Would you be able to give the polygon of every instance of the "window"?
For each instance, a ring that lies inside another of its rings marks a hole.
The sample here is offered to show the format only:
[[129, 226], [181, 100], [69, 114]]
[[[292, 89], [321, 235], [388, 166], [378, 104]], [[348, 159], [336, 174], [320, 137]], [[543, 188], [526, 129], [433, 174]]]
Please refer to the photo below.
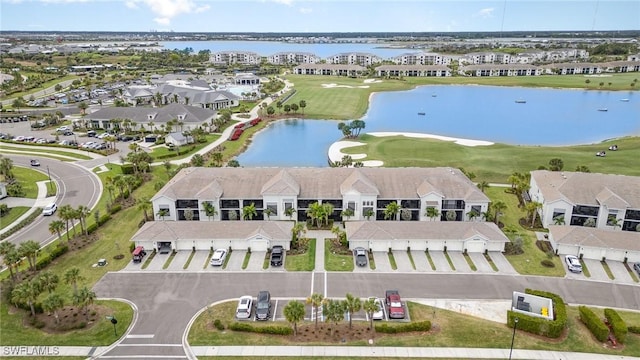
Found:
[[198, 201], [197, 199], [195, 200], [177, 200], [176, 203], [176, 208], [185, 209], [198, 209]]
[[609, 212], [607, 218], [607, 226], [616, 226], [618, 225], [617, 214], [618, 216], [618, 211], [616, 210], [609, 210]]
[[239, 208], [239, 200], [222, 200], [221, 203], [221, 207], [224, 208]]
[[170, 209], [170, 207], [165, 205], [161, 205], [160, 207], [159, 205], [159, 212], [158, 210], [159, 217], [161, 213], [162, 214], [161, 219], [164, 215], [164, 217], [168, 217], [171, 216]]
[[293, 207], [293, 201], [291, 200], [285, 200], [283, 204], [284, 206], [285, 211], [289, 209], [292, 209]]
[[267, 203], [266, 209], [269, 209], [271, 212], [271, 216], [277, 216], [278, 214], [277, 203]]
[[363, 207], [373, 207], [374, 203], [373, 201], [363, 201], [362, 204]]
[[356, 203], [354, 202], [348, 202], [347, 207], [348, 209], [354, 211], [355, 213], [356, 209]]

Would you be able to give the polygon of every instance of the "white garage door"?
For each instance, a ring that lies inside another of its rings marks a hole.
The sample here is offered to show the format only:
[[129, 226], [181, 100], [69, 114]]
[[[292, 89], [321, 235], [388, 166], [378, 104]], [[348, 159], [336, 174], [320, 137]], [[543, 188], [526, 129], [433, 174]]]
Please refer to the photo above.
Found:
[[425, 251], [427, 247], [427, 241], [423, 240], [408, 240], [408, 245], [412, 251]]
[[463, 252], [464, 242], [461, 240], [457, 241], [447, 241], [446, 245], [447, 247], [447, 251], [458, 251]]
[[251, 251], [258, 251], [265, 252], [268, 250], [269, 246], [268, 241], [265, 239], [254, 239], [250, 240], [249, 245], [251, 249]]
[[352, 250], [359, 247], [365, 248], [366, 250], [370, 250], [368, 249], [369, 245], [369, 242], [366, 240], [360, 240], [356, 241], [349, 241], [349, 248]]
[[603, 255], [603, 249], [598, 247], [582, 247], [581, 250], [582, 257], [588, 259], [598, 260], [602, 260]]
[[640, 262], [640, 251], [628, 251], [627, 254], [627, 259], [628, 263], [631, 263]]
[[427, 243], [427, 249], [430, 251], [444, 251], [444, 241], [440, 240], [429, 240]]
[[620, 261], [623, 262], [626, 256], [626, 251], [621, 249], [607, 249], [605, 254], [606, 260]]
[[577, 256], [579, 255], [579, 247], [574, 245], [564, 244], [559, 244], [557, 253], [565, 255], [566, 254]]
[[388, 241], [384, 240], [379, 240], [381, 241], [370, 241], [370, 249], [373, 251], [382, 251], [386, 252], [389, 250]]
[[472, 253], [482, 253], [484, 252], [486, 247], [484, 242], [482, 241], [467, 241], [465, 245], [467, 252]]

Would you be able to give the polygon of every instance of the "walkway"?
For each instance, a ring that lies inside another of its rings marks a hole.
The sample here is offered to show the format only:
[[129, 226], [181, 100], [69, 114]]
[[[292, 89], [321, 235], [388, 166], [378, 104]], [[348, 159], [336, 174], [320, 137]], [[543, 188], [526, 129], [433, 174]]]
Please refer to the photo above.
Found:
[[[327, 357], [398, 358], [420, 358], [427, 359], [450, 358], [481, 359], [505, 359], [509, 357], [510, 349], [464, 348], [420, 347], [389, 347], [367, 346], [196, 346], [191, 348], [194, 355], [201, 356], [252, 357], [256, 358], [267, 357]], [[2, 346], [2, 354], [9, 356], [30, 356], [49, 353], [59, 356], [79, 356], [97, 359], [108, 347], [54, 346], [42, 346], [38, 347], [26, 346]], [[515, 348], [512, 353], [511, 359], [549, 360], [637, 360], [637, 357], [573, 352], [568, 352], [533, 350], [526, 350]]]
[[22, 198], [10, 197], [2, 200], [2, 204], [7, 204], [9, 208], [20, 206], [30, 207], [30, 209], [9, 225], [0, 230], [0, 234], [7, 232], [22, 221], [27, 218], [38, 208], [43, 207], [50, 203], [54, 202], [56, 197], [47, 197], [47, 186], [48, 180], [36, 182], [38, 189], [38, 194], [36, 199]]

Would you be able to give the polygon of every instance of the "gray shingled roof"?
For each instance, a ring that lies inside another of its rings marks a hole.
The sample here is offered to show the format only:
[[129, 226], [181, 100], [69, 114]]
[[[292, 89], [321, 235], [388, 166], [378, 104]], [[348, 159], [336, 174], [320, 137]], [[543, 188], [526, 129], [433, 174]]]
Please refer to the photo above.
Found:
[[550, 236], [557, 244], [565, 244], [608, 248], [640, 251], [640, 233], [627, 231], [615, 230], [608, 230], [579, 226], [549, 225]]
[[[99, 120], [106, 121], [117, 118], [126, 119], [130, 119], [135, 122], [145, 124], [152, 120], [156, 125], [177, 119], [179, 115], [184, 115], [182, 122], [187, 123], [200, 123], [209, 120], [215, 116], [216, 112], [212, 110], [194, 106], [189, 106], [176, 103], [173, 103], [166, 106], [157, 108], [141, 107], [106, 107], [85, 116], [88, 121], [95, 120]], [[153, 119], [149, 120], [148, 115], [155, 114]]]
[[132, 237], [131, 241], [157, 241], [190, 240], [211, 239], [213, 235], [217, 239], [248, 239], [256, 235], [260, 235], [273, 240], [289, 240], [291, 237], [291, 230], [293, 226], [293, 222], [289, 221], [151, 221], [145, 223]]
[[601, 201], [609, 207], [621, 209], [627, 207], [640, 209], [640, 177], [608, 174], [573, 172], [556, 172], [544, 170], [531, 171], [532, 177], [540, 189], [546, 202], [558, 200], [565, 200], [573, 204], [599, 206]]
[[506, 242], [510, 241], [499, 229], [493, 222], [451, 222], [437, 221], [433, 222], [413, 221], [360, 221], [358, 222], [345, 222], [345, 228], [348, 240], [387, 240], [404, 239], [409, 240], [414, 239], [437, 240], [464, 240], [473, 239], [477, 237], [487, 241]]
[[291, 178], [285, 182], [298, 184], [299, 190], [298, 199], [341, 199], [343, 184], [349, 184], [348, 178], [355, 176], [358, 180], [356, 184], [358, 191], [373, 191], [372, 186], [376, 188], [380, 199], [418, 198], [418, 190], [427, 179], [436, 193], [441, 194], [449, 199], [462, 199], [483, 202], [490, 201], [459, 169], [445, 168], [287, 168], [284, 174], [282, 168], [209, 168], [198, 167], [183, 169], [162, 188], [154, 197], [166, 196], [172, 199], [194, 199], [199, 191], [213, 181], [217, 181], [223, 191], [223, 197], [229, 199], [261, 198], [266, 184], [269, 190], [282, 179]]

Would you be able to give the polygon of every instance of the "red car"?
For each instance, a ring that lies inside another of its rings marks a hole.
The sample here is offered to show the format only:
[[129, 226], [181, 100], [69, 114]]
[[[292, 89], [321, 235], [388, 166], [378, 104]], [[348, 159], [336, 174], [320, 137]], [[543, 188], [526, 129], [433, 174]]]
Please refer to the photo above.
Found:
[[387, 290], [385, 298], [386, 300], [386, 305], [388, 309], [390, 319], [405, 319], [405, 310], [403, 305], [398, 290]]

